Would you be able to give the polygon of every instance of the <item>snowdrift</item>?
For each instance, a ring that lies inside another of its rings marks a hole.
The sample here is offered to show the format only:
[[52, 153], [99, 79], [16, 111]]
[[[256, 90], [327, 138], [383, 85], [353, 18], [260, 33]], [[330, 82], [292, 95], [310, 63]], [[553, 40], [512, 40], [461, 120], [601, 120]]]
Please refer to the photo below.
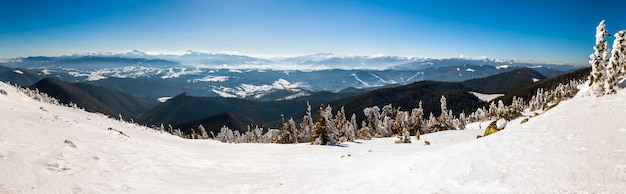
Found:
[[[11, 86], [0, 82], [0, 89], [7, 93], [0, 96], [0, 193], [265, 193], [580, 193], [615, 193], [626, 191], [626, 91], [600, 98], [579, 96], [561, 103], [556, 107], [520, 125], [520, 119], [509, 122], [505, 129], [489, 136], [477, 139], [489, 122], [471, 124], [464, 131], [447, 131], [423, 135], [419, 141], [413, 139], [413, 144], [394, 144], [395, 137], [347, 143], [348, 147], [316, 146], [305, 144], [224, 144], [216, 141], [183, 139], [146, 128], [110, 119], [103, 115], [85, 112], [81, 110], [38, 102], [18, 92]], [[424, 140], [429, 141], [432, 145], [425, 145]]]

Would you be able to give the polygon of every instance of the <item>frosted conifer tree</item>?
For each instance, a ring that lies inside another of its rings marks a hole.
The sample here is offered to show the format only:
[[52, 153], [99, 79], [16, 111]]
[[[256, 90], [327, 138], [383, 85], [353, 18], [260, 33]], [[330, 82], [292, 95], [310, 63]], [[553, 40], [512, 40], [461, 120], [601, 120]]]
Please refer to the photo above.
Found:
[[320, 112], [319, 110], [320, 115], [316, 118], [314, 130], [313, 128], [313, 137], [312, 135], [313, 140], [312, 144], [321, 145], [325, 145], [332, 144], [336, 142], [334, 138], [335, 138], [336, 130], [332, 129], [332, 122], [329, 118], [333, 116], [327, 114], [333, 110], [329, 108], [325, 109], [323, 105], [320, 106]]
[[505, 118], [507, 117], [506, 113], [506, 109], [504, 104], [502, 100], [498, 100], [498, 105], [496, 115], [497, 115], [496, 117], [497, 119], [504, 118], [508, 120], [510, 120], [510, 118]]
[[411, 143], [410, 138], [410, 134], [408, 126], [408, 112], [400, 111], [398, 111], [396, 117], [395, 123], [394, 124], [394, 128], [398, 128], [399, 130], [398, 141], [397, 139], [396, 143]]
[[447, 104], [445, 96], [442, 95], [441, 99], [440, 100], [441, 109], [441, 113], [440, 115], [432, 125], [432, 127], [436, 128], [435, 131], [437, 131], [448, 130], [452, 128], [452, 124], [453, 118], [451, 113], [452, 112], [447, 110]]
[[303, 119], [302, 123], [300, 124], [300, 128], [298, 132], [298, 136], [299, 142], [307, 142], [311, 141], [311, 133], [314, 126], [313, 118], [311, 112], [311, 107], [308, 101], [307, 103], [307, 110]]
[[626, 50], [625, 35], [625, 31], [620, 31], [614, 35], [615, 39], [613, 43], [611, 56], [609, 60], [606, 72], [606, 77], [604, 85], [605, 89], [605, 94], [612, 94], [616, 93], [617, 78], [623, 74], [624, 70], [624, 64], [625, 57], [624, 55]]
[[604, 20], [602, 20], [596, 29], [596, 43], [594, 47], [594, 53], [590, 55], [589, 60], [590, 65], [591, 63], [591, 72], [589, 78], [589, 83], [591, 87], [591, 92], [597, 96], [600, 96], [604, 94], [604, 80], [606, 76], [605, 73], [608, 60], [608, 55], [609, 51], [607, 41], [606, 43], [605, 37], [609, 34], [604, 23]]
[[357, 138], [367, 140], [371, 140], [372, 136], [371, 134], [371, 130], [368, 126], [366, 121], [364, 120], [363, 119], [361, 126], [361, 130], [360, 128], [357, 134]]
[[348, 126], [348, 127], [347, 131], [345, 135], [346, 135], [346, 141], [354, 141], [356, 137], [356, 130], [358, 126], [357, 127], [356, 115], [353, 113], [351, 117], [350, 123]]
[[216, 137], [216, 140], [220, 141], [224, 143], [234, 143], [234, 136], [233, 131], [229, 128], [225, 126], [223, 126], [220, 130], [220, 131]]
[[207, 139], [209, 138], [208, 134], [205, 129], [202, 125], [201, 123], [198, 127], [198, 138], [201, 139]]
[[367, 127], [369, 128], [370, 132], [370, 134], [375, 135], [376, 131], [379, 131], [380, 125], [380, 108], [377, 106], [373, 106], [375, 107], [369, 107], [364, 109], [363, 111], [367, 121]]
[[347, 141], [346, 138], [346, 136], [348, 132], [348, 126], [349, 124], [345, 116], [345, 110], [343, 106], [342, 106], [335, 116], [335, 118], [333, 122], [333, 127], [337, 129], [338, 133], [338, 137], [337, 139], [341, 142]]
[[286, 121], [283, 118], [283, 126], [279, 131], [277, 139], [277, 143], [285, 144], [290, 143], [297, 143], [296, 134], [296, 130], [295, 123], [291, 117], [290, 119]]
[[424, 114], [422, 106], [422, 101], [419, 101], [419, 105], [418, 108], [416, 108], [412, 109], [410, 119], [409, 117], [409, 121], [410, 133], [414, 134], [418, 134], [422, 132], [423, 118]]

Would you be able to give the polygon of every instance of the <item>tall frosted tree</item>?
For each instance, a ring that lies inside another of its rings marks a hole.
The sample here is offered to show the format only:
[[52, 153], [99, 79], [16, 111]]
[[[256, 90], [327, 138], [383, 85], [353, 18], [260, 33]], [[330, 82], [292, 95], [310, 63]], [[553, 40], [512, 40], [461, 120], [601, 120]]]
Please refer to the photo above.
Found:
[[436, 123], [434, 123], [434, 127], [436, 128], [436, 131], [448, 130], [452, 128], [452, 123], [453, 119], [452, 114], [447, 108], [447, 100], [443, 94], [440, 100], [441, 112], [440, 116], [436, 118]]
[[[370, 135], [375, 135], [377, 131], [380, 131], [381, 124], [380, 123], [380, 109], [377, 105], [373, 107], [368, 107], [363, 110], [365, 116], [367, 121], [367, 127], [370, 131]], [[366, 128], [366, 125], [361, 127]]]
[[307, 142], [311, 141], [311, 131], [312, 131], [314, 127], [314, 123], [311, 111], [311, 107], [308, 101], [307, 104], [307, 110], [303, 118], [302, 122], [298, 131], [298, 135], [299, 142]]
[[297, 138], [296, 134], [297, 134], [295, 123], [292, 117], [290, 119], [286, 121], [283, 118], [283, 127], [279, 130], [277, 142], [278, 143], [286, 144], [287, 143], [298, 143]]
[[606, 77], [604, 85], [604, 90], [605, 94], [612, 94], [616, 93], [617, 78], [623, 74], [624, 70], [624, 64], [625, 56], [624, 56], [626, 48], [625, 37], [625, 32], [623, 29], [614, 35], [615, 39], [613, 43], [611, 56], [609, 60], [606, 72]]
[[421, 132], [422, 134], [423, 126], [423, 120], [424, 114], [422, 105], [422, 101], [419, 101], [419, 105], [418, 108], [416, 108], [412, 109], [410, 118], [409, 119], [409, 123], [410, 133], [417, 136], [418, 137]]
[[593, 48], [594, 48], [594, 53], [590, 55], [589, 60], [590, 65], [591, 63], [591, 72], [589, 78], [589, 83], [591, 87], [591, 92], [597, 96], [600, 96], [604, 94], [604, 80], [606, 76], [606, 68], [608, 61], [608, 57], [609, 53], [608, 44], [605, 37], [609, 34], [604, 23], [603, 19], [596, 28], [596, 43]]
[[332, 126], [332, 119], [331, 121], [332, 113], [331, 115], [332, 110], [330, 106], [325, 108], [323, 104], [322, 106], [321, 104], [319, 112], [320, 115], [316, 118], [315, 123], [315, 127], [314, 125], [312, 140], [313, 138], [313, 144], [322, 145], [327, 145], [332, 144], [336, 142], [335, 138], [338, 131]]
[[205, 129], [202, 125], [201, 123], [198, 127], [198, 138], [201, 139], [208, 139], [209, 137], [209, 136]]

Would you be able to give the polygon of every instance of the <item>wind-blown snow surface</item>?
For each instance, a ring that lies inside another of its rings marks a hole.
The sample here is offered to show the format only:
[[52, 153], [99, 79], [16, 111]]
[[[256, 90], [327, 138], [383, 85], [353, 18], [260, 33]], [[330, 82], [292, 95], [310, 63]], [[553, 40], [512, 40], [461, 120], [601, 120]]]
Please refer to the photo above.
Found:
[[[79, 110], [40, 103], [16, 92], [14, 88], [0, 82], [0, 88], [9, 93], [0, 97], [0, 193], [118, 193], [384, 193], [523, 193], [622, 192], [626, 190], [626, 125], [626, 91], [620, 91], [615, 95], [600, 98], [590, 97], [575, 97], [521, 125], [519, 120], [511, 121], [503, 131], [479, 139], [475, 138], [488, 123], [472, 124], [465, 131], [446, 131], [422, 136], [422, 141], [412, 140], [413, 144], [393, 144], [394, 138], [377, 139], [355, 143], [347, 143], [348, 147], [318, 146], [305, 144], [289, 145], [265, 144], [225, 144], [208, 140], [186, 140], [141, 127], [115, 121], [98, 114], [86, 113]], [[107, 128], [123, 131], [128, 137]], [[429, 141], [433, 145], [425, 146], [423, 140]], [[73, 141], [74, 146], [64, 140]]]

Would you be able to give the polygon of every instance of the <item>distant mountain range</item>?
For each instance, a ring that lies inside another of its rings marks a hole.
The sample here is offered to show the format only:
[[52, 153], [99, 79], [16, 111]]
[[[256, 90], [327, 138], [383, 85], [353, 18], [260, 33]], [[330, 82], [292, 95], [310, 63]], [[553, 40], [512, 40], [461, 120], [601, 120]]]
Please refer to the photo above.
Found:
[[341, 56], [328, 53], [291, 57], [263, 59], [249, 56], [226, 53], [210, 53], [190, 51], [179, 54], [153, 54], [134, 50], [124, 53], [95, 53], [55, 57], [44, 56], [16, 58], [0, 64], [7, 67], [0, 70], [0, 80], [7, 81], [20, 85], [27, 86], [44, 77], [50, 77], [72, 83], [86, 82], [142, 98], [152, 98], [171, 97], [184, 92], [194, 96], [221, 97], [236, 98], [260, 101], [272, 101], [289, 99], [310, 95], [315, 92], [324, 91], [336, 92], [348, 88], [356, 88], [366, 90], [409, 84], [425, 80], [455, 82], [484, 77], [521, 68], [530, 67], [549, 78], [577, 67], [568, 65], [519, 63], [515, 61], [507, 60], [454, 58], [450, 59], [433, 59], [417, 57], [379, 56]]
[[[407, 85], [374, 90], [366, 93], [357, 92], [350, 96], [344, 96], [333, 99], [328, 98], [324, 99], [320, 96], [329, 96], [336, 93], [319, 94], [282, 101], [262, 102], [230, 98], [196, 97], [184, 94], [175, 97], [147, 112], [140, 117], [139, 121], [144, 123], [157, 125], [170, 123], [176, 126], [195, 127], [201, 123], [208, 130], [219, 130], [219, 128], [207, 128], [208, 125], [215, 127], [214, 123], [222, 123], [233, 127], [242, 125], [231, 124], [233, 118], [243, 118], [256, 121], [248, 124], [262, 125], [264, 123], [269, 123], [269, 127], [280, 127], [281, 115], [287, 118], [292, 117], [297, 120], [301, 119], [306, 109], [306, 103], [310, 102], [314, 112], [320, 104], [330, 104], [336, 112], [339, 108], [344, 107], [347, 115], [355, 114], [359, 120], [363, 119], [363, 109], [367, 107], [376, 106], [380, 108], [390, 103], [394, 108], [401, 107], [402, 110], [409, 110], [417, 107], [422, 100], [424, 111], [427, 115], [432, 112], [436, 116], [440, 111], [440, 99], [442, 95], [446, 96], [449, 108], [456, 113], [473, 111], [485, 104], [470, 92], [488, 93], [494, 91], [506, 93], [519, 87], [534, 83], [540, 79], [546, 78], [533, 69], [527, 68], [516, 69], [516, 70], [480, 79], [469, 80], [464, 82], [452, 82], [422, 81]], [[223, 115], [223, 114], [231, 113], [237, 116]], [[234, 129], [245, 130], [245, 128], [232, 128]], [[262, 122], [253, 118], [261, 119]]]
[[[125, 118], [131, 118], [140, 123], [150, 125], [171, 124], [184, 130], [202, 124], [208, 130], [216, 132], [222, 126], [243, 130], [249, 125], [257, 125], [263, 127], [279, 127], [282, 117], [300, 120], [308, 103], [316, 110], [320, 104], [329, 104], [337, 110], [343, 106], [348, 115], [355, 113], [360, 120], [365, 107], [391, 105], [407, 110], [417, 107], [418, 102], [422, 100], [425, 113], [439, 114], [439, 98], [444, 94], [448, 100], [448, 108], [456, 112], [470, 112], [485, 104], [469, 92], [490, 93], [509, 93], [532, 83], [543, 83], [548, 78], [570, 70], [574, 66], [536, 65], [486, 59], [449, 59], [443, 60], [419, 59], [404, 59], [400, 57], [337, 57], [331, 54], [323, 54], [290, 58], [274, 59], [301, 64], [329, 64], [333, 62], [366, 60], [389, 64], [404, 60], [415, 60], [382, 70], [370, 69], [326, 69], [310, 71], [294, 70], [205, 68], [189, 66], [173, 60], [152, 58], [125, 58], [131, 55], [139, 56], [144, 54], [135, 52], [120, 56], [99, 55], [51, 57], [31, 57], [15, 59], [0, 66], [0, 79], [45, 92], [65, 103], [73, 102], [89, 111], [102, 113], [115, 117], [120, 114]], [[234, 58], [259, 64], [275, 63], [267, 59], [260, 60], [238, 55], [197, 53], [189, 52], [183, 55], [170, 55], [171, 59], [176, 57], [204, 59], [208, 56], [218, 57], [224, 62]], [[157, 103], [157, 99], [162, 97], [172, 97], [168, 100]]]

